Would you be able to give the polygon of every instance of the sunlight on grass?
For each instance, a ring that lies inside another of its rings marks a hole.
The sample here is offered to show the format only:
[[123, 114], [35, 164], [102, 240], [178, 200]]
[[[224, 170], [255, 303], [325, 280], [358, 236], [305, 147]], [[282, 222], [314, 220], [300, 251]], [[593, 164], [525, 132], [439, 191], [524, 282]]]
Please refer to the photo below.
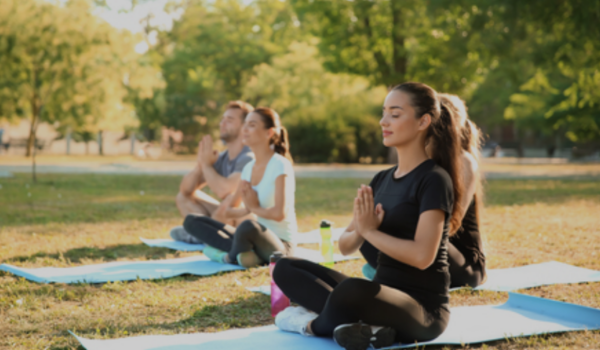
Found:
[[[183, 276], [166, 280], [142, 281], [96, 285], [37, 284], [0, 272], [0, 348], [33, 349], [76, 349], [79, 345], [66, 331], [71, 330], [85, 337], [104, 339], [147, 334], [169, 334], [219, 331], [230, 328], [271, 324], [269, 297], [248, 292], [245, 287], [268, 284], [268, 269], [256, 268], [207, 277]], [[44, 175], [37, 185], [30, 184], [28, 176], [18, 175], [14, 178], [2, 179], [0, 210], [0, 262], [27, 267], [63, 267], [114, 261], [163, 259], [196, 255], [144, 246], [137, 237], [166, 238], [171, 227], [182, 223], [173, 201], [180, 178], [168, 176]], [[600, 270], [600, 221], [597, 215], [600, 210], [600, 180], [489, 180], [486, 186], [486, 204], [482, 224], [489, 268], [500, 268], [556, 260], [578, 266]], [[340, 226], [348, 224], [356, 187], [369, 181], [358, 179], [298, 179], [297, 208], [300, 231], [315, 229], [322, 218], [330, 219]], [[498, 342], [467, 347], [473, 349], [583, 349], [590, 344], [600, 344], [600, 332], [579, 332]], [[551, 286], [520, 291], [528, 294], [600, 308], [600, 283]], [[507, 293], [461, 291], [451, 293], [452, 306], [499, 304], [507, 299]], [[353, 276], [361, 276], [362, 260], [336, 264], [336, 269]]]

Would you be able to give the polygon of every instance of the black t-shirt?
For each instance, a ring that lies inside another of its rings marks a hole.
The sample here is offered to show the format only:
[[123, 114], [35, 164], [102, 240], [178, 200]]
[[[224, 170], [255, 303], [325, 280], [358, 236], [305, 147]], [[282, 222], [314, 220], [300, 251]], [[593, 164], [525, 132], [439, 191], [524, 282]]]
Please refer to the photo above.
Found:
[[483, 247], [476, 214], [476, 199], [474, 198], [471, 202], [463, 218], [460, 229], [453, 235], [449, 238], [449, 242], [452, 244], [461, 252], [468, 264], [478, 264], [483, 272], [485, 269], [485, 256], [483, 252]]
[[[482, 241], [477, 220], [476, 209], [476, 199], [473, 199], [470, 204], [462, 220], [460, 229], [453, 235], [449, 239], [449, 243], [455, 246], [464, 257], [468, 265], [477, 265], [479, 269], [485, 273], [486, 259], [484, 254]], [[360, 249], [363, 256], [372, 267], [376, 269], [378, 258], [379, 250], [368, 242], [364, 242]]]
[[450, 283], [450, 278], [448, 268], [448, 242], [449, 220], [453, 207], [453, 187], [451, 178], [445, 170], [437, 165], [433, 160], [427, 160], [405, 175], [398, 179], [394, 178], [395, 167], [378, 173], [369, 184], [373, 188], [375, 205], [381, 203], [385, 212], [384, 218], [378, 230], [398, 238], [413, 240], [415, 235], [420, 214], [426, 211], [438, 209], [446, 213], [442, 238], [433, 264], [426, 269], [422, 270], [396, 260], [380, 252], [374, 281], [403, 291], [420, 301], [425, 307], [435, 308], [449, 302], [448, 291]]

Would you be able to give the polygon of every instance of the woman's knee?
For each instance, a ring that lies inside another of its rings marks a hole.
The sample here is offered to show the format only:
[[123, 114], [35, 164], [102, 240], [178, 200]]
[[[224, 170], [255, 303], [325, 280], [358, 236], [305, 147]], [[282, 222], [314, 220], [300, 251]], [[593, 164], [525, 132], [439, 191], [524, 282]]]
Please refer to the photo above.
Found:
[[294, 259], [282, 257], [277, 261], [273, 270], [273, 278], [276, 284], [285, 283], [286, 279], [290, 277], [293, 269], [292, 263]]
[[261, 229], [259, 224], [255, 221], [251, 220], [245, 220], [238, 225], [236, 229], [235, 235], [240, 237], [241, 238], [250, 237], [254, 236], [259, 233]]
[[201, 216], [193, 214], [187, 214], [183, 222], [183, 226], [186, 231], [190, 232], [194, 231], [194, 227], [197, 226], [197, 223]]
[[334, 303], [337, 307], [346, 308], [356, 308], [364, 304], [365, 300], [370, 298], [374, 298], [380, 290], [380, 286], [373, 282], [358, 278], [349, 278], [340, 282], [334, 289], [329, 299], [330, 303]]

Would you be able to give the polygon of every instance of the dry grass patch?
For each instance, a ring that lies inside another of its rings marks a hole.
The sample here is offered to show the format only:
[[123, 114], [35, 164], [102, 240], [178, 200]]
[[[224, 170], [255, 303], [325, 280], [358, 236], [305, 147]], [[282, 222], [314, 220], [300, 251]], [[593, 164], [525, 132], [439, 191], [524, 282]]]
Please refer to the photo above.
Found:
[[[268, 297], [248, 292], [245, 287], [269, 284], [267, 269], [258, 268], [206, 277], [184, 276], [165, 280], [139, 281], [93, 285], [37, 284], [0, 272], [0, 348], [31, 349], [77, 349], [79, 344], [66, 331], [71, 330], [85, 337], [104, 339], [147, 334], [170, 334], [219, 331], [230, 328], [252, 327], [271, 323]], [[137, 237], [165, 238], [170, 227], [181, 223], [173, 203], [173, 193], [180, 177], [156, 176], [44, 175], [40, 184], [26, 186], [30, 178], [20, 175], [11, 179], [3, 179], [1, 196], [10, 200], [0, 202], [0, 262], [30, 267], [55, 266], [63, 267], [112, 261], [162, 259], [195, 255], [144, 246]], [[578, 181], [562, 180], [489, 180], [486, 190], [486, 207], [482, 225], [490, 268], [501, 268], [554, 260], [600, 271], [600, 235], [597, 214], [600, 210], [600, 182], [593, 180]], [[350, 221], [351, 203], [356, 186], [369, 180], [298, 179], [297, 210], [301, 232], [315, 228], [323, 217], [343, 226]], [[515, 339], [468, 347], [438, 347], [466, 349], [595, 349], [600, 342], [600, 332], [579, 332], [539, 337]], [[527, 294], [600, 308], [600, 283], [550, 286], [519, 291]], [[451, 306], [501, 304], [508, 298], [506, 293], [461, 291], [451, 293]], [[361, 276], [362, 260], [337, 264], [335, 268], [351, 276]]]

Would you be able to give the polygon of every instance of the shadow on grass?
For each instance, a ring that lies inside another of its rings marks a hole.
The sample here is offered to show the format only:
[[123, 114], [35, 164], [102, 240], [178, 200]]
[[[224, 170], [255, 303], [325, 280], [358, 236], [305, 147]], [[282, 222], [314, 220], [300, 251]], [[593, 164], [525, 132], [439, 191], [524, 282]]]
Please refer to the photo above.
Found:
[[135, 260], [143, 257], [149, 260], [163, 259], [169, 254], [173, 254], [172, 250], [165, 248], [148, 247], [146, 244], [121, 244], [110, 246], [103, 248], [89, 247], [75, 248], [62, 253], [45, 253], [41, 252], [26, 256], [21, 256], [13, 257], [2, 262], [5, 263], [11, 263], [34, 262], [38, 259], [49, 259], [62, 261], [66, 260], [75, 263], [80, 263], [85, 259], [102, 260], [107, 262], [121, 258], [125, 258]]
[[[152, 219], [174, 219], [180, 216], [175, 204], [175, 198], [181, 178], [177, 176], [119, 175], [100, 175], [96, 174], [76, 175], [45, 174], [36, 185], [31, 184], [30, 177], [18, 174], [13, 178], [2, 180], [2, 200], [0, 204], [0, 226], [8, 227], [13, 226], [85, 223], [96, 223]], [[600, 196], [600, 179], [531, 179], [527, 180], [488, 180], [485, 186], [485, 205], [505, 205], [528, 204], [541, 202], [555, 204], [578, 199], [598, 200]], [[353, 199], [359, 185], [368, 183], [370, 179], [314, 179], [305, 178], [297, 180], [296, 203], [296, 211], [299, 218], [316, 214], [327, 215], [351, 215]]]
[[[72, 330], [76, 335], [84, 337], [96, 337], [99, 335], [103, 338], [122, 338], [124, 333], [134, 336], [144, 334], [160, 333], [164, 335], [164, 331], [171, 331], [177, 334], [204, 332], [206, 328], [218, 329], [241, 328], [256, 327], [274, 323], [270, 313], [270, 299], [268, 296], [254, 293], [253, 295], [247, 298], [239, 298], [233, 301], [223, 305], [209, 305], [203, 306], [194, 311], [190, 317], [175, 322], [167, 323], [154, 323], [152, 317], [146, 318], [147, 323], [138, 325], [125, 327], [109, 327], [101, 329], [99, 334], [95, 328], [84, 328]], [[158, 330], [162, 332], [153, 332]]]
[[151, 218], [175, 218], [180, 216], [175, 204], [175, 196], [178, 190], [181, 177], [169, 176], [102, 175], [94, 174], [79, 175], [65, 174], [44, 174], [35, 185], [26, 174], [16, 174], [14, 178], [2, 179], [2, 201], [0, 201], [0, 226], [16, 226], [57, 223], [62, 224], [110, 222]]

